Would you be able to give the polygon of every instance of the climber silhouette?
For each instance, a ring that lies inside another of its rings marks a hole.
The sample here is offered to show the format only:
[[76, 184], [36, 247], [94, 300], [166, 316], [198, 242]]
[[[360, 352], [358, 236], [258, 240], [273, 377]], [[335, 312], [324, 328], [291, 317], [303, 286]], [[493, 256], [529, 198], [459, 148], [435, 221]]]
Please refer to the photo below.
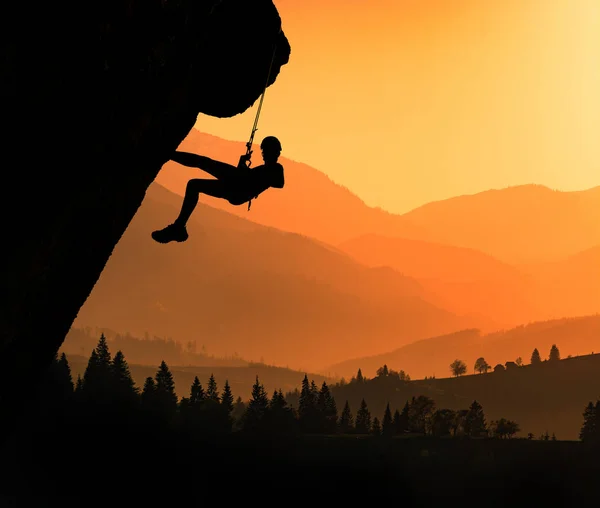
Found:
[[216, 179], [193, 179], [188, 182], [180, 213], [175, 221], [163, 229], [152, 232], [152, 238], [159, 243], [167, 243], [172, 241], [183, 242], [188, 239], [186, 225], [198, 202], [201, 193], [214, 197], [228, 200], [232, 205], [240, 205], [250, 201], [255, 198], [270, 187], [279, 188], [284, 188], [284, 168], [278, 161], [282, 148], [279, 140], [273, 136], [266, 136], [260, 146], [264, 164], [253, 168], [248, 167], [252, 152], [241, 156], [237, 167], [208, 157], [191, 153], [176, 151], [171, 160], [180, 164], [190, 167], [196, 167], [212, 175]]

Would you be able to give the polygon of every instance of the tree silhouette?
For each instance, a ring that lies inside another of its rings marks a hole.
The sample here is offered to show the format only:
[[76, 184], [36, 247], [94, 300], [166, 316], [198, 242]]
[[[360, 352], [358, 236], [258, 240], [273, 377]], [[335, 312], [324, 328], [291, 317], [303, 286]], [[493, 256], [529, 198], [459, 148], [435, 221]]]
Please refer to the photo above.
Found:
[[382, 431], [381, 426], [379, 419], [376, 416], [373, 420], [372, 426], [371, 433], [376, 436], [380, 436]]
[[332, 395], [326, 382], [323, 381], [321, 389], [318, 395], [317, 406], [320, 414], [323, 427], [322, 430], [327, 433], [333, 433], [336, 431], [337, 423], [337, 408], [336, 403]]
[[398, 419], [394, 418], [396, 434], [400, 435], [405, 433], [409, 431], [410, 411], [410, 406], [407, 400], [401, 412], [399, 415]]
[[361, 369], [359, 368], [357, 373], [356, 380], [359, 383], [363, 383], [364, 381], [364, 377], [363, 377]]
[[419, 395], [417, 398], [413, 397], [409, 406], [409, 429], [413, 432], [424, 434], [426, 434], [431, 422], [431, 417], [435, 410], [435, 401], [429, 397], [424, 395]]
[[579, 437], [581, 441], [586, 443], [599, 441], [600, 427], [600, 400], [595, 405], [590, 401], [586, 407], [583, 414], [583, 424], [580, 430]]
[[515, 422], [504, 418], [500, 418], [500, 419], [491, 423], [492, 428], [494, 436], [501, 439], [510, 438], [520, 431], [519, 425]]
[[215, 403], [219, 403], [220, 399], [216, 381], [214, 375], [211, 373], [207, 386], [206, 397], [207, 400]]
[[201, 384], [198, 377], [195, 375], [190, 391], [190, 403], [192, 406], [196, 405], [200, 405], [206, 398], [205, 393]]
[[519, 357], [515, 360], [515, 364], [520, 367], [523, 365], [523, 361], [521, 357]]
[[532, 353], [530, 362], [532, 366], [533, 365], [537, 365], [542, 363], [541, 357], [539, 352], [537, 348], [535, 348]]
[[467, 371], [467, 367], [465, 363], [461, 360], [457, 359], [455, 361], [450, 364], [450, 369], [452, 373], [455, 377], [458, 377], [465, 374]]
[[362, 434], [368, 434], [371, 429], [371, 415], [364, 398], [363, 398], [359, 409], [356, 415], [356, 423], [355, 427], [357, 433]]
[[221, 396], [221, 404], [225, 411], [228, 416], [230, 416], [234, 409], [234, 398], [228, 380], [226, 380], [224, 386], [223, 392]]
[[300, 426], [304, 432], [310, 433], [319, 431], [319, 414], [317, 408], [317, 403], [318, 391], [315, 397], [315, 391], [313, 388], [314, 383], [309, 383], [306, 373], [302, 383], [299, 401], [298, 414]]
[[155, 376], [155, 398], [157, 410], [164, 420], [167, 421], [171, 420], [176, 413], [178, 400], [176, 395], [173, 377], [165, 361], [162, 361]]
[[262, 422], [269, 407], [269, 400], [264, 387], [259, 381], [258, 374], [256, 380], [252, 388], [251, 398], [246, 409], [243, 419], [243, 427], [244, 431], [249, 431], [253, 432], [260, 431], [262, 426]]
[[386, 377], [389, 375], [389, 371], [387, 366], [385, 363], [383, 366], [378, 369], [377, 368], [376, 375], [378, 377]]
[[556, 361], [560, 360], [560, 354], [559, 350], [556, 345], [557, 344], [553, 344], [550, 350], [549, 359], [549, 361]]
[[384, 436], [389, 437], [393, 436], [395, 434], [394, 430], [392, 416], [389, 403], [388, 401], [384, 414], [382, 424], [382, 432]]
[[469, 409], [465, 417], [465, 424], [464, 426], [465, 434], [471, 437], [481, 437], [487, 434], [487, 428], [485, 420], [485, 416], [482, 407], [475, 399], [469, 408]]
[[351, 412], [348, 400], [346, 400], [339, 422], [339, 429], [341, 433], [347, 434], [353, 432], [354, 428], [353, 416]]
[[113, 401], [118, 406], [118, 410], [129, 412], [137, 408], [139, 400], [139, 390], [135, 385], [129, 367], [121, 350], [119, 350], [115, 355], [111, 366], [113, 386]]
[[491, 368], [484, 358], [482, 357], [481, 357], [476, 360], [474, 367], [474, 371], [481, 373], [487, 373], [490, 368]]

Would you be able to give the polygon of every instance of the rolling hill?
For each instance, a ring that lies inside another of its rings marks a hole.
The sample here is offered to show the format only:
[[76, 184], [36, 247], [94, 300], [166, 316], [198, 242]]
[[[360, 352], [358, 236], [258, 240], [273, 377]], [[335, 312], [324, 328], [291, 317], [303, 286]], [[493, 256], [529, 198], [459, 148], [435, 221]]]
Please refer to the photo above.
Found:
[[385, 364], [395, 370], [404, 370], [414, 379], [422, 378], [426, 376], [446, 377], [450, 376], [449, 364], [457, 358], [466, 361], [468, 372], [473, 372], [473, 365], [478, 357], [483, 356], [492, 367], [499, 363], [504, 364], [521, 356], [524, 363], [529, 364], [532, 351], [537, 348], [543, 358], [547, 358], [552, 344], [557, 345], [563, 357], [581, 355], [600, 352], [600, 314], [591, 316], [538, 322], [483, 335], [478, 329], [470, 329], [417, 341], [384, 354], [368, 356], [337, 363], [328, 368], [329, 372], [342, 376], [349, 377], [356, 374], [359, 367], [365, 376], [373, 376], [378, 368]]
[[459, 317], [430, 303], [427, 292], [416, 281], [389, 268], [371, 269], [360, 264], [335, 249], [303, 236], [262, 226], [205, 205], [199, 204], [189, 225], [190, 239], [182, 244], [157, 245], [150, 237], [150, 233], [172, 221], [177, 214], [181, 198], [153, 183], [137, 214], [114, 251], [90, 296], [82, 308], [73, 327], [99, 326], [143, 336], [145, 332], [185, 342], [196, 339], [216, 355], [229, 356], [235, 352], [250, 360], [264, 359], [265, 363], [315, 370], [343, 359], [386, 351], [418, 339], [470, 326], [486, 326], [485, 321]]

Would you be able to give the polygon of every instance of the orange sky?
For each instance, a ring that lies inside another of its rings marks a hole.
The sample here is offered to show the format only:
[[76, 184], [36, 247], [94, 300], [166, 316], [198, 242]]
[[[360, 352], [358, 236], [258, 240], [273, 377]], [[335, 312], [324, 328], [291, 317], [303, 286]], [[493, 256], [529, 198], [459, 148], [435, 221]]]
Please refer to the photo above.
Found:
[[[256, 140], [273, 133], [281, 137], [286, 157], [311, 164], [360, 196], [370, 205], [401, 213], [431, 200], [527, 183], [540, 183], [559, 190], [583, 190], [600, 184], [600, 2], [596, 0], [513, 0], [493, 1], [467, 0], [275, 0], [292, 47], [291, 59], [265, 97]], [[228, 120], [199, 115], [196, 128], [229, 139], [247, 142], [258, 103], [247, 112]]]

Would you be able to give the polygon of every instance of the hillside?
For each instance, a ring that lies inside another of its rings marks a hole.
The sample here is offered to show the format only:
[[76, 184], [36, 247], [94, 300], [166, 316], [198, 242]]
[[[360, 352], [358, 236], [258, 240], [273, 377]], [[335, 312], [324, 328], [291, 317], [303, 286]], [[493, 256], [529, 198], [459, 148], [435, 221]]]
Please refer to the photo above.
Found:
[[543, 358], [547, 358], [552, 344], [557, 344], [563, 358], [569, 355], [583, 355], [600, 351], [600, 315], [586, 317], [555, 320], [535, 323], [487, 334], [481, 334], [479, 330], [472, 329], [420, 340], [384, 354], [354, 359], [332, 365], [328, 371], [347, 378], [355, 374], [360, 367], [364, 375], [374, 376], [377, 369], [386, 363], [389, 368], [406, 371], [413, 380], [427, 376], [445, 377], [450, 375], [449, 364], [457, 358], [462, 360], [467, 364], [468, 372], [473, 372], [473, 367], [476, 359], [483, 356], [492, 367], [499, 363], [503, 364], [508, 361], [513, 361], [520, 356], [525, 364], [529, 363], [534, 348], [538, 349]]
[[[369, 206], [345, 188], [333, 182], [319, 170], [285, 158], [285, 151], [281, 160], [285, 167], [286, 185], [283, 190], [270, 190], [254, 202], [250, 213], [243, 207], [234, 207], [217, 199], [207, 198], [205, 202], [256, 222], [313, 237], [328, 243], [337, 244], [367, 234], [373, 234], [439, 243], [479, 250], [501, 261], [509, 263], [522, 263], [557, 260], [600, 244], [600, 187], [578, 192], [560, 192], [536, 185], [527, 185], [460, 196], [426, 204], [403, 215], [395, 215]], [[245, 153], [244, 143], [224, 140], [193, 129], [178, 148], [236, 164], [240, 154]], [[205, 177], [203, 172], [168, 162], [155, 180], [174, 192], [182, 194], [189, 178]], [[259, 147], [254, 147], [254, 165], [261, 163]]]
[[[482, 405], [488, 422], [503, 417], [516, 421], [521, 427], [520, 437], [525, 437], [529, 431], [535, 434], [536, 440], [543, 432], [555, 433], [558, 439], [576, 440], [583, 420], [583, 411], [588, 402], [597, 400], [600, 393], [600, 353], [552, 362], [546, 362], [536, 366], [526, 366], [500, 372], [462, 376], [458, 378], [450, 378], [404, 382], [392, 377], [378, 377], [363, 383], [350, 383], [343, 386], [333, 385], [332, 391], [338, 407], [342, 407], [347, 399], [354, 416], [364, 398], [373, 417], [381, 419], [388, 401], [392, 411], [401, 410], [407, 400], [413, 396], [426, 395], [434, 399], [437, 408], [466, 409], [475, 399]], [[292, 394], [290, 401], [295, 402], [297, 398]]]
[[546, 317], [537, 298], [533, 298], [535, 279], [527, 273], [477, 250], [423, 241], [369, 234], [361, 236], [340, 244], [339, 248], [361, 263], [371, 267], [389, 266], [404, 274], [416, 278], [422, 286], [428, 289], [437, 296], [436, 302], [449, 310], [461, 314], [471, 313], [485, 315], [498, 323], [498, 327], [511, 326], [536, 318]]
[[76, 327], [99, 326], [143, 336], [145, 332], [182, 341], [197, 340], [218, 356], [231, 356], [234, 352], [249, 360], [263, 359], [270, 364], [316, 370], [344, 358], [382, 352], [418, 339], [470, 326], [480, 326], [471, 319], [460, 318], [429, 303], [427, 292], [414, 280], [387, 268], [369, 269], [333, 249], [305, 237], [258, 225], [205, 205], [199, 205], [189, 226], [190, 239], [183, 244], [158, 245], [150, 237], [151, 231], [172, 222], [182, 199], [155, 184], [150, 189], [142, 206], [114, 251], [99, 280], [74, 323]]

